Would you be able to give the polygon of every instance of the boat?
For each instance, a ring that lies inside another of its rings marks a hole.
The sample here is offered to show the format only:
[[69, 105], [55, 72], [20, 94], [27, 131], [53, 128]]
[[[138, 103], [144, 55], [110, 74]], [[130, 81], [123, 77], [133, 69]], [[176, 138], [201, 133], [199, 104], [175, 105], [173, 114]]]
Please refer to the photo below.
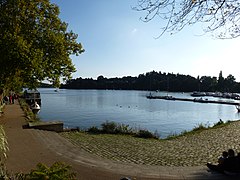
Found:
[[240, 111], [240, 103], [237, 105], [235, 105], [236, 108], [239, 113]]
[[206, 93], [204, 92], [198, 92], [194, 91], [191, 95], [191, 96], [196, 97], [206, 96]]
[[30, 107], [33, 113], [35, 114], [39, 113], [40, 109], [41, 109], [39, 104], [35, 101], [34, 104], [33, 103]]
[[41, 106], [41, 99], [40, 92], [36, 90], [25, 90], [23, 96], [28, 104], [31, 106], [32, 105], [36, 102]]
[[57, 88], [53, 91], [58, 92], [59, 92], [59, 89]]

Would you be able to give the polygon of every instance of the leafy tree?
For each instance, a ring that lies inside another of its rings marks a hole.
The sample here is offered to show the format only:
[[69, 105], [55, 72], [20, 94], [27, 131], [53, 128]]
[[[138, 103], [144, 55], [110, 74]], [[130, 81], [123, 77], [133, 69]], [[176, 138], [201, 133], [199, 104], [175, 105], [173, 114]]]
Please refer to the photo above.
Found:
[[205, 24], [204, 32], [215, 32], [218, 38], [234, 38], [240, 36], [240, 4], [239, 0], [215, 0], [217, 1], [209, 0], [137, 0], [138, 5], [132, 9], [139, 11], [143, 11], [146, 13], [142, 21], [148, 22], [157, 17], [161, 18], [161, 23], [165, 23], [162, 27], [160, 36], [166, 32], [174, 33], [182, 30], [185, 26], [195, 24], [200, 22]]
[[201, 84], [201, 90], [204, 91], [208, 92], [212, 92], [216, 91], [217, 80], [216, 82], [215, 78], [213, 78], [209, 76], [203, 76], [200, 78]]
[[48, 80], [56, 86], [59, 86], [59, 78], [62, 77], [68, 79], [75, 70], [69, 55], [79, 55], [84, 51], [81, 44], [77, 42], [77, 35], [71, 31], [67, 31], [67, 23], [64, 22], [58, 17], [60, 12], [58, 6], [55, 4], [51, 4], [49, 0], [0, 0], [0, 55], [1, 53], [0, 62], [0, 85], [6, 86], [9, 84], [13, 84], [18, 86], [22, 86], [24, 85], [33, 88], [37, 87], [40, 82], [44, 80]]
[[228, 92], [233, 92], [234, 91], [234, 87], [235, 83], [236, 83], [235, 78], [233, 75], [229, 74], [227, 77], [227, 79], [226, 77], [224, 81], [225, 81], [224, 85], [225, 83], [226, 89]]

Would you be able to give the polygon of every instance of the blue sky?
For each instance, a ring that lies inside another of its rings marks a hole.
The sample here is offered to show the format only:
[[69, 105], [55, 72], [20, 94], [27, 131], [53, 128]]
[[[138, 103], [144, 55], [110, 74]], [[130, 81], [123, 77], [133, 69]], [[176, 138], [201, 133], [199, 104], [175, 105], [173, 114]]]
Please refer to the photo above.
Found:
[[73, 74], [73, 78], [79, 77], [96, 79], [100, 75], [109, 78], [113, 77], [134, 76], [154, 70], [164, 72], [177, 73], [194, 76], [194, 77], [206, 75], [219, 77], [218, 76], [221, 69], [225, 78], [231, 73], [240, 82], [240, 61], [239, 56], [240, 38], [228, 40], [215, 39], [211, 34], [207, 34], [203, 35], [202, 25], [198, 24], [193, 26], [187, 27], [182, 31], [173, 35], [166, 34], [156, 40], [156, 38], [160, 33], [161, 22], [158, 18], [151, 22], [147, 23], [142, 22], [139, 18], [145, 15], [143, 12], [138, 12], [130, 9], [137, 4], [137, 0], [50, 0], [59, 6], [60, 10], [60, 18], [69, 24], [68, 28], [78, 34], [78, 40], [83, 45], [85, 52], [79, 56], [71, 56], [77, 72]]

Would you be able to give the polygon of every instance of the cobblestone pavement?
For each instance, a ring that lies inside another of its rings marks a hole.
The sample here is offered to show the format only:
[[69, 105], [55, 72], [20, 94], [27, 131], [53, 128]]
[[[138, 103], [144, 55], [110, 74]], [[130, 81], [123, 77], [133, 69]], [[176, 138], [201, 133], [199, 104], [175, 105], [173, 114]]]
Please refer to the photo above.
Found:
[[163, 140], [145, 139], [135, 138], [130, 136], [114, 135], [91, 135], [83, 133], [65, 133], [61, 134], [66, 138], [69, 139], [72, 143], [88, 152], [98, 156], [116, 161], [139, 164], [165, 166], [204, 166], [208, 162], [215, 162], [224, 150], [231, 148], [238, 152], [240, 151], [240, 122], [236, 121], [222, 128], [211, 129], [190, 135], [180, 137], [170, 140]]
[[225, 175], [209, 172], [205, 165], [206, 162], [210, 161], [215, 162], [222, 151], [232, 147], [236, 152], [240, 150], [238, 137], [239, 133], [240, 122], [238, 121], [222, 128], [208, 130], [184, 137], [180, 137], [172, 140], [154, 140], [134, 138], [127, 136], [101, 135], [89, 135], [82, 133], [63, 133], [61, 137], [57, 133], [42, 131], [31, 131], [37, 139], [41, 139], [44, 145], [47, 145], [50, 150], [55, 152], [59, 155], [90, 167], [95, 167], [104, 169], [108, 171], [115, 172], [131, 177], [133, 179], [207, 179], [240, 179], [239, 175]]

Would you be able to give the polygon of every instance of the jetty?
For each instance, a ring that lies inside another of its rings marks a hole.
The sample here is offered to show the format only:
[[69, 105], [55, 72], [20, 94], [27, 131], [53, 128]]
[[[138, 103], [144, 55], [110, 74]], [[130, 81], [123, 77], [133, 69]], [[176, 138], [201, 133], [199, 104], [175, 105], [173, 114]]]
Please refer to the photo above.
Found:
[[210, 103], [219, 104], [234, 105], [239, 105], [239, 103], [237, 102], [224, 101], [216, 100], [210, 100], [206, 98], [207, 99], [201, 98], [179, 98], [171, 96], [154, 96], [148, 95], [150, 96], [145, 96], [149, 99], [161, 99], [166, 100], [181, 101], [195, 102], [200, 103]]

